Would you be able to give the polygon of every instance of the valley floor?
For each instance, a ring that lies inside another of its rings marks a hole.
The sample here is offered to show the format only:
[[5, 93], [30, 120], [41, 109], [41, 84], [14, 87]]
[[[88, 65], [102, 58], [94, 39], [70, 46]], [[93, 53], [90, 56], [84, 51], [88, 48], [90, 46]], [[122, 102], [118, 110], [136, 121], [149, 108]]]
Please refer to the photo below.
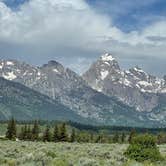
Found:
[[[72, 143], [52, 143], [34, 142], [30, 142], [16, 141], [18, 142], [10, 141], [0, 141], [0, 166], [18, 166], [16, 165], [25, 166], [101, 166], [157, 166], [165, 166], [166, 162], [165, 161], [158, 163], [151, 164], [147, 163], [142, 164], [132, 161], [127, 160], [123, 154], [127, 147], [127, 144], [90, 144], [86, 143], [80, 144], [76, 143], [70, 144]], [[159, 146], [161, 152], [163, 156], [166, 156], [166, 145]]]

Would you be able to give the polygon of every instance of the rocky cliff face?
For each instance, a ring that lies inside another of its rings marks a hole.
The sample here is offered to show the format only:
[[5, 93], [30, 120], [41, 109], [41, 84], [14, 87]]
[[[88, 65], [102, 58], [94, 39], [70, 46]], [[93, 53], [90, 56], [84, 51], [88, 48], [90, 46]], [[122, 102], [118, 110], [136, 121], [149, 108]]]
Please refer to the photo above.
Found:
[[50, 61], [42, 66], [38, 67], [32, 66], [25, 63], [13, 60], [0, 60], [0, 76], [8, 80], [20, 83], [32, 89], [50, 97], [57, 102], [72, 110], [74, 115], [78, 115], [84, 119], [88, 119], [89, 123], [97, 124], [131, 126], [152, 126], [156, 125], [161, 126], [166, 125], [165, 117], [166, 117], [166, 108], [162, 98], [159, 94], [165, 94], [165, 79], [157, 79], [159, 78], [147, 74], [139, 68], [136, 67], [127, 71], [122, 71], [119, 66], [117, 61], [109, 54], [106, 54], [93, 64], [91, 68], [81, 77], [71, 70], [62, 66], [61, 64], [55, 61]]
[[[67, 68], [64, 68], [62, 65], [55, 61], [50, 61], [46, 64], [40, 67], [36, 67], [20, 62], [12, 60], [2, 61], [0, 63], [1, 67], [0, 71], [0, 75], [6, 79], [23, 84], [39, 92], [48, 96], [66, 106], [82, 117], [91, 119], [91, 122], [98, 123], [106, 124], [117, 123], [122, 123], [128, 113], [132, 108], [125, 106], [120, 102], [113, 98], [105, 95], [95, 90], [88, 86], [86, 82], [79, 76], [74, 72]], [[123, 112], [123, 116], [118, 117], [118, 111]], [[118, 122], [117, 117], [123, 120]], [[132, 114], [135, 116], [137, 115]]]
[[101, 56], [100, 59], [95, 62], [86, 73], [83, 74], [83, 77], [86, 82], [93, 88], [109, 96], [115, 96], [121, 101], [126, 104], [134, 107], [139, 111], [147, 111], [149, 112], [159, 104], [159, 94], [166, 93], [166, 79], [160, 79], [154, 76], [148, 74], [138, 67], [135, 67], [125, 71], [121, 70], [119, 66], [117, 61], [112, 57], [112, 55], [107, 53], [107, 54]]
[[48, 120], [74, 120], [78, 122], [86, 122], [86, 120], [80, 116], [78, 115], [67, 107], [55, 100], [53, 100], [47, 96], [42, 94], [27, 87], [19, 83], [9, 81], [3, 78], [0, 78], [0, 120], [7, 120], [12, 117], [16, 118], [18, 120], [33, 120], [37, 119]]

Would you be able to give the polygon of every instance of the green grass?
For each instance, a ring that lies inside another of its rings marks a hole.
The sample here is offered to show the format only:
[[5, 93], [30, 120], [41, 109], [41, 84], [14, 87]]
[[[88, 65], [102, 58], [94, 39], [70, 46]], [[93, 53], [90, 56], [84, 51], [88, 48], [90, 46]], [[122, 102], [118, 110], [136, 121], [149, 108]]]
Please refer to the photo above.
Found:
[[[16, 165], [24, 166], [40, 166], [44, 165], [49, 166], [87, 166], [125, 166], [165, 166], [166, 162], [164, 161], [157, 163], [140, 163], [133, 161], [129, 161], [123, 154], [128, 146], [127, 144], [90, 144], [86, 143], [82, 144], [76, 143], [70, 144], [72, 143], [52, 143], [34, 142], [30, 142], [16, 141], [18, 142], [10, 141], [0, 141], [0, 166], [18, 166]], [[166, 156], [166, 145], [159, 146], [161, 152], [164, 157]]]

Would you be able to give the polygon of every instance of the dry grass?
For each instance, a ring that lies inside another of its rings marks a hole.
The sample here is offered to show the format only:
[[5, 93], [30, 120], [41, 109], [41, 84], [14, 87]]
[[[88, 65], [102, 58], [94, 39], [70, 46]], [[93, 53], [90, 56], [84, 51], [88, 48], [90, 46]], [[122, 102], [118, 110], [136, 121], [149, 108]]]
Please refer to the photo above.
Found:
[[[0, 166], [18, 166], [16, 165], [25, 166], [108, 166], [151, 166], [165, 166], [166, 164], [165, 160], [159, 163], [147, 163], [141, 164], [134, 161], [129, 161], [123, 154], [127, 147], [127, 145], [123, 144], [85, 144], [72, 143], [74, 144], [68, 143], [54, 143], [32, 142], [26, 142], [20, 141], [16, 142], [12, 141], [0, 141]], [[165, 157], [166, 155], [166, 145], [160, 146], [160, 150]]]

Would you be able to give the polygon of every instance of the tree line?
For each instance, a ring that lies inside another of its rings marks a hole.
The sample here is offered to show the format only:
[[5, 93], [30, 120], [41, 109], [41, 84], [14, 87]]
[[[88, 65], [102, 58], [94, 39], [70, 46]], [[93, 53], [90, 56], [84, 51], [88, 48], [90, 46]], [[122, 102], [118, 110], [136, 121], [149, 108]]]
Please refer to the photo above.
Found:
[[[8, 124], [6, 134], [6, 138], [11, 140], [20, 139], [18, 140], [30, 141], [34, 141], [55, 142], [80, 142], [101, 143], [131, 143], [132, 139], [138, 134], [136, 130], [134, 129], [133, 129], [129, 132], [123, 132], [125, 131], [120, 132], [116, 131], [115, 132], [111, 134], [107, 132], [95, 132], [88, 130], [81, 130], [75, 127], [67, 125], [65, 122], [61, 122], [53, 124], [52, 125], [53, 127], [47, 124], [44, 129], [45, 130], [41, 130], [41, 126], [37, 120], [34, 121], [29, 124], [25, 123], [21, 125], [19, 122], [19, 126], [22, 128], [18, 131], [17, 123], [14, 118], [10, 118], [12, 119], [8, 121]], [[166, 143], [166, 134], [162, 132], [157, 135], [156, 138], [158, 144]]]

